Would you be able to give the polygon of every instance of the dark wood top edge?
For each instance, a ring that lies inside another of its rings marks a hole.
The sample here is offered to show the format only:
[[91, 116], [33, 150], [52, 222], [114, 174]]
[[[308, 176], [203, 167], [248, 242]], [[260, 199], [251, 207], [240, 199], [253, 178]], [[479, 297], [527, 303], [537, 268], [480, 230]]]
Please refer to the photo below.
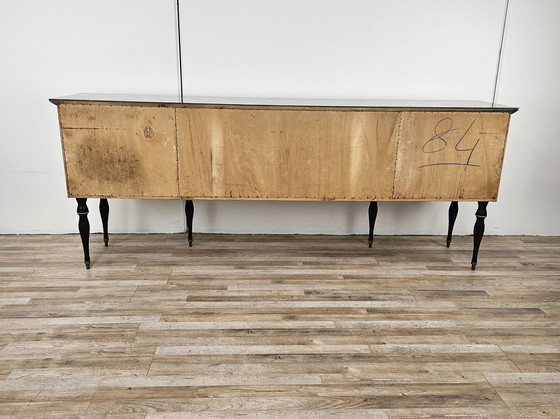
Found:
[[[137, 100], [101, 99], [92, 99], [68, 96], [59, 98], [52, 98], [48, 100], [57, 106], [63, 104], [80, 104], [130, 106], [146, 106], [188, 108], [233, 109], [269, 109], [286, 110], [295, 109], [312, 111], [317, 110], [347, 111], [414, 112], [422, 111], [443, 112], [502, 112], [513, 114], [520, 108], [502, 105], [493, 105], [485, 102], [461, 101], [444, 101], [445, 105], [433, 105], [438, 101], [387, 101], [389, 104], [384, 104], [380, 101], [370, 101], [365, 105], [366, 101], [357, 101], [354, 105], [351, 100], [343, 101], [338, 101], [342, 104], [329, 104], [327, 100], [324, 104], [308, 104], [303, 100], [299, 103], [290, 104], [286, 103], [242, 103], [251, 100], [240, 98], [239, 103], [220, 103], [219, 98], [215, 98], [216, 102], [208, 102], [208, 98], [201, 98], [206, 101], [197, 101], [187, 102], [171, 101], [143, 100], [140, 95]], [[407, 102], [415, 103], [413, 107], [402, 104]], [[281, 101], [290, 102], [289, 98]], [[476, 102], [476, 106], [468, 105]]]

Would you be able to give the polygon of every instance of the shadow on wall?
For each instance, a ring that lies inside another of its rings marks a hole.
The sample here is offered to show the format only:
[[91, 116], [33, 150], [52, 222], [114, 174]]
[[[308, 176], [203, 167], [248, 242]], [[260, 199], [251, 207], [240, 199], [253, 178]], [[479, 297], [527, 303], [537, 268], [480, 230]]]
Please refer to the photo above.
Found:
[[[365, 235], [368, 231], [368, 202], [245, 201], [202, 201], [195, 200], [193, 233], [264, 234], [353, 234]], [[178, 233], [186, 231], [185, 208], [185, 200], [155, 200], [109, 199], [110, 212], [109, 219], [109, 231], [115, 233]], [[379, 202], [379, 208], [375, 226], [375, 235], [413, 235], [417, 234], [446, 235], [447, 227], [449, 202]], [[466, 202], [459, 204], [459, 214], [454, 233], [460, 235], [471, 234], [475, 219], [476, 203]], [[89, 217], [92, 232], [102, 231], [98, 207], [100, 199], [88, 199]]]
[[[124, 199], [109, 199], [110, 212], [109, 219], [109, 230], [117, 233], [121, 232], [132, 233], [172, 233], [185, 231], [185, 224], [184, 201], [176, 200], [146, 200]], [[98, 212], [97, 208], [99, 204], [99, 199], [92, 199], [87, 201], [90, 208], [90, 219], [95, 222]]]
[[[368, 210], [369, 202], [315, 202], [257, 201], [195, 201], [195, 230], [207, 232], [272, 234], [276, 233], [313, 234], [368, 234]], [[375, 229], [375, 234], [446, 234], [449, 202], [380, 202]], [[459, 213], [463, 218], [472, 211], [472, 222], [474, 222], [475, 203], [461, 203]], [[466, 234], [458, 228], [457, 234]]]

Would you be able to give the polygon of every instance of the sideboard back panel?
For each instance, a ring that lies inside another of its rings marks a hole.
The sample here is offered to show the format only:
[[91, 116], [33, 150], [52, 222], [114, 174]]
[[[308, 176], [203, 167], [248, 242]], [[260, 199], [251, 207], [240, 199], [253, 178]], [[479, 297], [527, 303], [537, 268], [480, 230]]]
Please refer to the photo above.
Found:
[[136, 103], [103, 101], [57, 100], [65, 161], [68, 196], [74, 197], [201, 199], [310, 200], [372, 201], [395, 200], [495, 201], [497, 197], [511, 109], [448, 108], [444, 109], [334, 106], [289, 106], [150, 103]]
[[179, 148], [179, 182], [181, 195], [196, 198], [241, 199], [349, 200], [382, 200], [391, 198], [397, 146], [398, 112], [358, 112], [273, 110], [207, 109], [184, 108], [177, 110], [178, 136], [183, 140]]
[[177, 167], [177, 149], [174, 110], [155, 106], [135, 106], [84, 104], [62, 104], [59, 108], [63, 146], [67, 179], [68, 194], [72, 197], [92, 197], [96, 196], [126, 198], [172, 198], [178, 196]]
[[510, 114], [494, 112], [490, 113], [464, 112], [402, 112], [402, 128], [399, 139], [393, 199], [432, 200], [466, 200], [495, 201], [497, 197]]

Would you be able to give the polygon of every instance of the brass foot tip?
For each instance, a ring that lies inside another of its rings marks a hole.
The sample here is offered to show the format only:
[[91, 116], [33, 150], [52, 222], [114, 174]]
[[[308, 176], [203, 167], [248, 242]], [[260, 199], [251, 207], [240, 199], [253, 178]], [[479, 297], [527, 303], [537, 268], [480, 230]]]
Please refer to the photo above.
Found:
[[85, 263], [86, 269], [90, 269], [91, 267], [91, 263], [90, 261], [86, 261]]

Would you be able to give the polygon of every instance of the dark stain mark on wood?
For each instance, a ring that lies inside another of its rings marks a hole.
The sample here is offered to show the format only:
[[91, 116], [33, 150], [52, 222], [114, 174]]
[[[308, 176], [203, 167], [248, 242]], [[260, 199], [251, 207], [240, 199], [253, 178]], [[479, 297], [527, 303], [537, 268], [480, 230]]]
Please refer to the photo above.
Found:
[[142, 172], [142, 165], [140, 160], [134, 151], [129, 148], [122, 146], [113, 146], [109, 153], [105, 147], [97, 147], [93, 145], [85, 145], [80, 148], [78, 155], [79, 159], [79, 168], [85, 177], [103, 182], [111, 181], [116, 182], [124, 182], [133, 179], [138, 179]]

